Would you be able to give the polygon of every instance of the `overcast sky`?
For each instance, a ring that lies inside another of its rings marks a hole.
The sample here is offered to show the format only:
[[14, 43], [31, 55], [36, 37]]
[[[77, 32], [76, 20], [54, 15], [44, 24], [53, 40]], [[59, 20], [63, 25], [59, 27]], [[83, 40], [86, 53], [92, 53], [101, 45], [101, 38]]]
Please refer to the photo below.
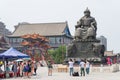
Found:
[[119, 48], [120, 42], [120, 4], [120, 0], [0, 0], [0, 20], [5, 23], [7, 29], [11, 30], [9, 31], [14, 31], [14, 25], [16, 25], [20, 22], [39, 23], [58, 22], [63, 22], [67, 21], [70, 29], [70, 31], [74, 36], [75, 27], [74, 27], [79, 19], [83, 16], [83, 13], [87, 6], [89, 8], [91, 12], [91, 16], [95, 17], [95, 18], [97, 22], [97, 36], [101, 36], [102, 35], [106, 37], [107, 39], [108, 45], [108, 49], [109, 51], [112, 50], [116, 53], [119, 53], [120, 51], [120, 46]]

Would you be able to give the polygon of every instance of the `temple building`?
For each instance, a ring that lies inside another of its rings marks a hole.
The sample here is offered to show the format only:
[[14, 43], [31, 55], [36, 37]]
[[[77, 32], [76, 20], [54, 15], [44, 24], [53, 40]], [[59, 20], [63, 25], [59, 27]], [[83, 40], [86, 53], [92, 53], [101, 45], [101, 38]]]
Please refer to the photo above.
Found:
[[5, 24], [2, 22], [0, 22], [0, 53], [4, 52], [6, 50], [8, 50], [6, 49], [10, 46], [9, 45], [7, 42], [7, 40], [6, 36], [11, 34], [11, 32], [7, 29], [6, 28]]
[[4, 23], [2, 22], [0, 22], [0, 35], [5, 37], [6, 35], [10, 35], [12, 33], [7, 29], [6, 28], [6, 27]]
[[71, 42], [72, 38], [73, 39], [69, 30], [68, 23], [66, 22], [60, 22], [56, 23], [19, 23], [19, 24], [15, 26], [15, 31], [12, 33], [13, 34], [8, 36], [9, 42], [12, 47], [16, 47], [17, 48], [22, 47], [20, 43], [24, 40], [20, 37], [23, 35], [30, 34], [35, 34], [33, 33], [41, 35], [45, 37], [49, 40], [49, 45], [50, 43], [51, 48], [57, 48], [61, 45], [66, 45]]

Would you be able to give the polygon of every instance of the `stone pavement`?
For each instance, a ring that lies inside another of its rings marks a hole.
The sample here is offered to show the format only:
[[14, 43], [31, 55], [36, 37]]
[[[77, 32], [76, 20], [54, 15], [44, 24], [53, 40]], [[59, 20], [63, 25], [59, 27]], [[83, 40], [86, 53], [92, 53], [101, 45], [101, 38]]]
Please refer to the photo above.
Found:
[[55, 73], [54, 71], [52, 76], [48, 76], [47, 71], [47, 67], [39, 67], [37, 71], [37, 76], [33, 76], [29, 79], [30, 78], [19, 78], [21, 77], [16, 78], [2, 79], [0, 79], [1, 80], [17, 80], [15, 79], [20, 80], [120, 80], [120, 79], [119, 75], [120, 77], [120, 72], [110, 73], [90, 73], [90, 75], [86, 75], [85, 77], [80, 77], [82, 76], [77, 77], [69, 76], [69, 73], [63, 72], [58, 72], [60, 73], [56, 72]]

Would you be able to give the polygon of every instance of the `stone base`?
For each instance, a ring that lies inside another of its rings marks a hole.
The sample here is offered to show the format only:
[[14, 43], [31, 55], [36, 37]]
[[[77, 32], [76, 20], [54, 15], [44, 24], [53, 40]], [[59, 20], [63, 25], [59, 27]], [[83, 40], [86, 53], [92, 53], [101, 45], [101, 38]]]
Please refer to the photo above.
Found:
[[[94, 39], [96, 40], [92, 39], [87, 39], [85, 40], [73, 40], [72, 44], [72, 48], [70, 50], [69, 48], [67, 52], [68, 56], [66, 57], [71, 58], [91, 58], [89, 59], [94, 58], [92, 59], [96, 58], [99, 58], [100, 57], [98, 53], [100, 52], [96, 52], [96, 54], [93, 50], [93, 44], [98, 43], [101, 41]], [[70, 44], [70, 46], [71, 46], [71, 45]], [[69, 47], [69, 46], [68, 45], [68, 47]]]

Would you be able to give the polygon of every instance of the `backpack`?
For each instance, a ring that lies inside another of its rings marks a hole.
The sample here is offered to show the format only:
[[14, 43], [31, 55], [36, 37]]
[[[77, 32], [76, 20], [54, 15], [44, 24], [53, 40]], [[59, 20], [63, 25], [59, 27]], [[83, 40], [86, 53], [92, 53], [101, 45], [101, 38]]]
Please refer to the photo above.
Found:
[[77, 72], [75, 72], [71, 75], [75, 76], [79, 76], [79, 73]]

